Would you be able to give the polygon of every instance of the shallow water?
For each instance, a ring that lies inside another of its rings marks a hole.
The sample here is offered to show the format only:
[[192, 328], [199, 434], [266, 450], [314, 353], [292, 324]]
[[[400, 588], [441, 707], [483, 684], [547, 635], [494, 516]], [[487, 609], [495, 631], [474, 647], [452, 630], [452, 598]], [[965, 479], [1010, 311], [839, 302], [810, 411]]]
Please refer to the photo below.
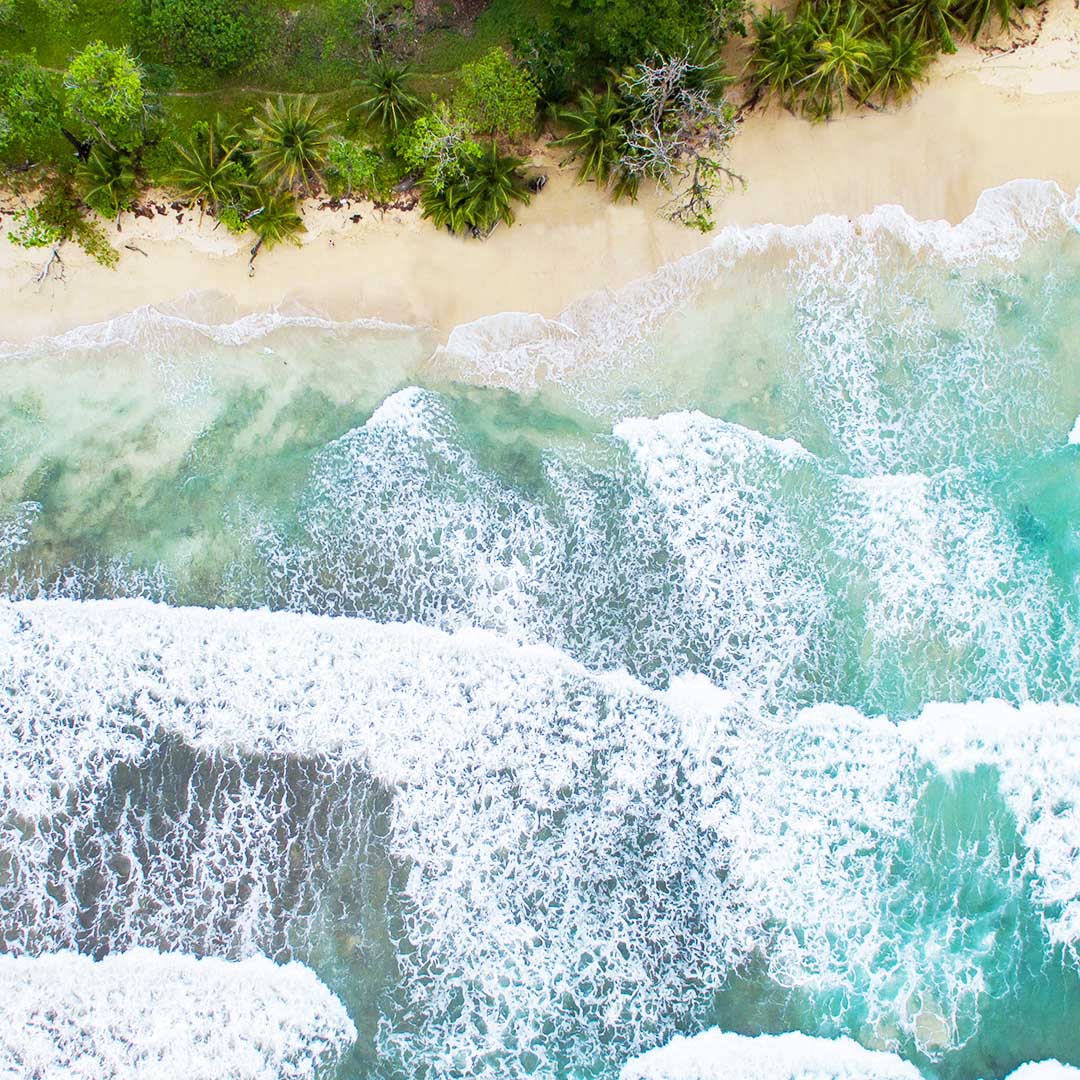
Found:
[[237, 960], [254, 954], [307, 963], [344, 1003], [360, 1035], [337, 1077], [614, 1077], [628, 1057], [711, 1025], [748, 1035], [797, 1030], [897, 1052], [934, 1078], [1000, 1077], [1030, 1058], [1080, 1063], [1080, 702], [1077, 698], [1080, 451], [1068, 438], [1080, 409], [1080, 251], [1071, 202], [1046, 185], [992, 191], [964, 226], [918, 225], [891, 209], [865, 219], [723, 234], [714, 247], [616, 295], [585, 300], [556, 323], [510, 314], [459, 329], [439, 350], [423, 330], [295, 316], [230, 322], [211, 300], [168, 315], [150, 311], [5, 354], [0, 413], [0, 666], [4, 685], [0, 897], [4, 951], [21, 957], [72, 948], [96, 957], [141, 946]]

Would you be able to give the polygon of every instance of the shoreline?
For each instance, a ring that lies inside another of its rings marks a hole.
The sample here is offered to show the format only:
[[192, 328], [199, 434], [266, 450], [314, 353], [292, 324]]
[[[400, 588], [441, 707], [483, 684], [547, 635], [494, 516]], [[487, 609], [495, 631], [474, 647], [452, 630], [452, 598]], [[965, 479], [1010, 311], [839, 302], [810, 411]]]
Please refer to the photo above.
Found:
[[433, 329], [442, 341], [455, 327], [511, 310], [552, 318], [591, 293], [618, 289], [712, 243], [725, 226], [804, 225], [823, 214], [854, 218], [883, 205], [900, 205], [913, 218], [958, 223], [970, 214], [982, 192], [1020, 178], [1053, 181], [1068, 193], [1080, 188], [1080, 142], [1069, 135], [1080, 115], [1080, 12], [1067, 0], [1050, 0], [1036, 42], [991, 55], [969, 46], [933, 65], [929, 80], [908, 103], [887, 112], [855, 110], [825, 124], [812, 124], [773, 107], [748, 114], [733, 144], [732, 166], [749, 181], [746, 191], [732, 191], [717, 208], [715, 232], [702, 235], [659, 217], [663, 194], [645, 193], [637, 204], [614, 204], [592, 185], [578, 185], [574, 168], [560, 168], [558, 157], [541, 147], [534, 162], [549, 174], [549, 183], [511, 228], [500, 228], [485, 242], [450, 237], [421, 219], [418, 210], [381, 212], [366, 203], [319, 211], [316, 199], [304, 206], [308, 231], [300, 248], [287, 246], [262, 253], [248, 277], [249, 237], [233, 238], [208, 217], [199, 225], [197, 212], [171, 212], [151, 219], [124, 213], [115, 242], [122, 258], [116, 271], [99, 267], [70, 243], [63, 248], [64, 280], [33, 281], [48, 256], [0, 240], [0, 287], [5, 297], [0, 340], [15, 346], [149, 306], [170, 305], [197, 291], [230, 296], [242, 315], [293, 304], [335, 320], [366, 318]]

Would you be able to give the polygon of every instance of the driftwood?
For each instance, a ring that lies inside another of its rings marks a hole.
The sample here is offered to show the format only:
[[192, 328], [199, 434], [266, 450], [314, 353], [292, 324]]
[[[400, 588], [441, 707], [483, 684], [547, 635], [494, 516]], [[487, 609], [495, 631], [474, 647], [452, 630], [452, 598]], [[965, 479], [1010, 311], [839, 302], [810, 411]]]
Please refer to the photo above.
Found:
[[64, 280], [64, 268], [62, 260], [59, 253], [59, 245], [52, 248], [49, 258], [35, 277], [35, 283], [39, 284], [45, 281], [50, 275], [54, 266], [58, 266], [59, 268], [55, 276], [60, 280]]
[[145, 257], [149, 257], [147, 253], [136, 245], [132, 243], [128, 243], [124, 245], [125, 249], [144, 255]]

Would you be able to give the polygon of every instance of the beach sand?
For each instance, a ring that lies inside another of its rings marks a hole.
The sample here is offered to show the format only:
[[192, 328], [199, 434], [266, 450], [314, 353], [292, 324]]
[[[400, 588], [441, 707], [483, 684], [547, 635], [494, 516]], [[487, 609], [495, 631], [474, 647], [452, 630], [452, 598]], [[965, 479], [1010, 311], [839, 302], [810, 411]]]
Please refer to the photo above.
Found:
[[[307, 206], [304, 244], [261, 253], [250, 277], [247, 258], [252, 238], [234, 238], [192, 212], [147, 218], [124, 215], [114, 239], [122, 257], [117, 271], [100, 268], [69, 243], [62, 251], [64, 279], [34, 282], [47, 254], [0, 243], [0, 341], [17, 343], [105, 319], [148, 304], [167, 304], [204, 289], [232, 297], [243, 312], [295, 303], [335, 318], [369, 317], [432, 327], [442, 333], [484, 315], [513, 310], [555, 316], [575, 300], [603, 288], [617, 288], [713, 240], [662, 218], [659, 197], [645, 196], [635, 205], [614, 205], [591, 185], [577, 184], [572, 168], [560, 168], [556, 150], [540, 156], [550, 175], [549, 184], [510, 228], [500, 228], [485, 242], [450, 237], [421, 219], [418, 210], [381, 212], [364, 203], [333, 212]], [[823, 213], [854, 217], [883, 204], [900, 204], [916, 218], [961, 221], [984, 190], [1018, 178], [1053, 180], [1070, 193], [1080, 185], [1080, 14], [1072, 0], [1049, 0], [1040, 30], [1033, 23], [1028, 43], [1007, 54], [967, 48], [934, 64], [928, 82], [910, 102], [889, 111], [855, 110], [826, 124], [812, 124], [773, 107], [751, 113], [740, 127], [731, 162], [749, 186], [726, 197], [717, 214], [717, 228], [763, 223], [801, 224]]]

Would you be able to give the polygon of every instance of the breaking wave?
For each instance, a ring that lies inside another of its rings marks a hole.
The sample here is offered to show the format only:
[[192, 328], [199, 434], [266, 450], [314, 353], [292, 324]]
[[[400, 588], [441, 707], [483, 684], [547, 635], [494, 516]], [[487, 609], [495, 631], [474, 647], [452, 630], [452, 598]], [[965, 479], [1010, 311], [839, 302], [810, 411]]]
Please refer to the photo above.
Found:
[[357, 1034], [341, 1003], [300, 963], [278, 966], [259, 956], [231, 962], [139, 948], [98, 961], [70, 952], [33, 957], [0, 956], [0, 1072], [9, 1077], [63, 1077], [67, 1080], [132, 1080], [152, 1076], [207, 1080], [228, 1076], [237, 1080], [312, 1080], [344, 1057]]

